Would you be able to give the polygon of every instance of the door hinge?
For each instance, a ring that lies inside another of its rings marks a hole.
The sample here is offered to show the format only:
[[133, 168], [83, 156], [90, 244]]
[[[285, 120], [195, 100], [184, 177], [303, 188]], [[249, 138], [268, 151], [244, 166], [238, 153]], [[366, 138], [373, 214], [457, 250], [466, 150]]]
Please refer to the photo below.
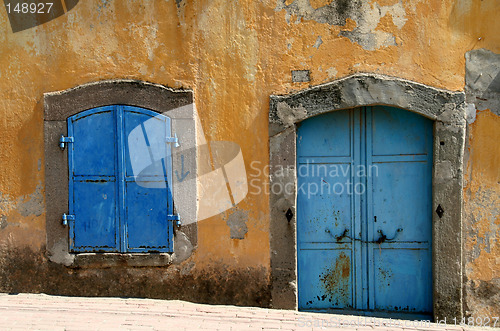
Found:
[[62, 149], [64, 149], [68, 143], [73, 143], [75, 138], [70, 136], [66, 137], [63, 135], [62, 134], [59, 140], [59, 147]]
[[166, 142], [169, 143], [173, 143], [175, 147], [179, 147], [180, 145], [179, 140], [176, 134], [175, 133], [173, 137], [166, 137]]
[[72, 215], [63, 213], [62, 218], [62, 224], [65, 226], [67, 226], [70, 220], [71, 221], [75, 221], [75, 215]]
[[180, 219], [180, 215], [167, 215], [167, 220], [170, 221], [174, 221], [175, 225], [179, 227], [182, 224]]

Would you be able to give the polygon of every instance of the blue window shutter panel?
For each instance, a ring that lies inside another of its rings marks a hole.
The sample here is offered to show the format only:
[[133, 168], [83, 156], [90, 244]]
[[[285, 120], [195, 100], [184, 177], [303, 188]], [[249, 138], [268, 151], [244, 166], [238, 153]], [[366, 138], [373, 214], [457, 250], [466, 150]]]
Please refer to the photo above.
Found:
[[171, 120], [166, 116], [140, 108], [128, 106], [123, 106], [124, 121], [125, 179], [125, 208], [124, 222], [126, 229], [127, 252], [172, 252], [173, 223], [167, 219], [167, 215], [172, 214], [173, 208], [173, 201], [171, 191], [172, 165], [170, 144], [166, 142], [166, 138], [171, 136]]
[[171, 122], [170, 118], [151, 111], [136, 107], [116, 105], [96, 108], [74, 115], [68, 119], [68, 132], [78, 143], [68, 144], [69, 186], [69, 212], [75, 216], [75, 220], [70, 222], [70, 251], [78, 252], [173, 252], [173, 222], [167, 219], [167, 215], [173, 214], [173, 201], [171, 189], [172, 167], [171, 145], [166, 142], [166, 137], [171, 137]]
[[70, 223], [70, 249], [75, 252], [89, 252], [93, 251], [114, 252], [119, 249], [116, 219], [117, 215], [116, 204], [117, 200], [116, 147], [115, 141], [116, 131], [116, 124], [113, 107], [101, 107], [80, 113], [68, 119], [68, 133], [79, 142], [68, 145], [69, 175], [69, 204], [70, 214], [75, 215], [75, 220]]

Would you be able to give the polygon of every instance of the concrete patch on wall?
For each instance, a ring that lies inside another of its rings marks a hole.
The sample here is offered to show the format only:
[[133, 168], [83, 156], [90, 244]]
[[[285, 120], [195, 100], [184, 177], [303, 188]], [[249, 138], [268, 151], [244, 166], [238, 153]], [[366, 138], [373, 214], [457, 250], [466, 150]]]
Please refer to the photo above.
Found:
[[318, 37], [314, 45], [313, 46], [314, 48], [319, 49], [319, 48], [323, 43], [321, 36], [318, 36]]
[[180, 231], [176, 231], [175, 235], [174, 242], [175, 251], [173, 259], [173, 263], [178, 264], [188, 259], [191, 255], [194, 247], [193, 246], [186, 234]]
[[10, 213], [10, 211], [16, 207], [16, 202], [11, 200], [9, 196], [5, 195], [1, 192], [0, 193], [0, 213], [5, 214], [3, 215]]
[[276, 11], [286, 10], [286, 21], [289, 23], [294, 16], [297, 23], [304, 19], [341, 27], [346, 25], [348, 19], [352, 20], [356, 23], [356, 27], [351, 30], [340, 30], [339, 36], [347, 37], [353, 42], [360, 44], [366, 50], [374, 50], [393, 45], [397, 45], [395, 37], [392, 33], [377, 29], [382, 18], [387, 15], [391, 15], [393, 24], [400, 30], [405, 24], [407, 20], [405, 9], [401, 0], [392, 5], [384, 6], [377, 3], [370, 3], [367, 1], [356, 0], [322, 1], [318, 4], [314, 1], [306, 0], [297, 0], [293, 1], [285, 0], [277, 0]]
[[292, 82], [308, 82], [311, 80], [310, 77], [310, 71], [308, 70], [292, 70]]
[[0, 230], [1, 230], [5, 229], [8, 225], [7, 218], [5, 215], [0, 215]]
[[28, 195], [23, 196], [14, 201], [7, 196], [0, 193], [0, 230], [5, 229], [9, 224], [8, 220], [11, 213], [15, 211], [19, 213], [23, 217], [33, 216], [37, 217], [42, 215], [45, 211], [44, 204], [43, 187], [39, 184], [33, 193]]
[[492, 52], [486, 49], [478, 49], [467, 52], [465, 56], [466, 60], [466, 83], [465, 90], [468, 103], [473, 104], [477, 110], [481, 111], [488, 109], [500, 116], [500, 55]]
[[17, 209], [21, 215], [25, 217], [33, 215], [36, 216], [40, 216], [44, 211], [44, 202], [43, 189], [41, 185], [37, 185], [36, 189], [34, 193], [26, 197], [21, 198], [17, 206]]
[[226, 218], [226, 223], [230, 229], [230, 235], [231, 239], [245, 239], [245, 236], [248, 231], [248, 227], [247, 227], [246, 223], [249, 217], [248, 215], [248, 211], [237, 208], [229, 212], [229, 214]]

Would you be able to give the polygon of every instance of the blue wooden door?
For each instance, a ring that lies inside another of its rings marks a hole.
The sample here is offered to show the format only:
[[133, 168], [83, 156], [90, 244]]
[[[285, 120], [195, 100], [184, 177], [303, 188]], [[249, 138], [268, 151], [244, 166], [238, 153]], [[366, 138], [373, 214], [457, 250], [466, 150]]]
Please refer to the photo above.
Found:
[[298, 178], [297, 209], [297, 249], [299, 294], [299, 309], [344, 309], [370, 311], [403, 312], [430, 314], [432, 309], [431, 241], [432, 193], [432, 121], [413, 113], [395, 108], [378, 106], [332, 112], [306, 120], [299, 126], [297, 140], [297, 172]]
[[[173, 224], [169, 216], [173, 214], [173, 205], [171, 187], [172, 169], [170, 144], [166, 141], [171, 135], [170, 118], [154, 112], [136, 107], [116, 105], [96, 108], [78, 114], [68, 118], [68, 133], [75, 141], [68, 146], [69, 184], [69, 212], [75, 217], [70, 223], [70, 249], [74, 252], [168, 252], [172, 251]], [[137, 167], [138, 163], [144, 166]]]

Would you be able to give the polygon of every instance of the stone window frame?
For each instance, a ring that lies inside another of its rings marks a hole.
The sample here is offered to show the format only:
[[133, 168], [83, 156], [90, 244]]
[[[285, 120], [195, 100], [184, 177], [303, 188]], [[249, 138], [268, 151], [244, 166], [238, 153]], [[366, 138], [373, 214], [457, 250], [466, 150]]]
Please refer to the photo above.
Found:
[[[458, 318], [463, 318], [463, 244], [462, 231], [463, 197], [463, 167], [466, 127], [466, 114], [465, 93], [444, 90], [400, 78], [370, 73], [358, 73], [330, 82], [287, 95], [271, 95], [269, 115], [270, 187], [277, 186], [288, 188], [283, 190], [270, 190], [270, 231], [272, 302], [274, 308], [297, 309], [298, 305], [297, 293], [296, 212], [297, 189], [296, 162], [296, 133], [298, 123], [308, 118], [333, 111], [364, 106], [387, 105], [414, 112], [434, 121], [433, 166], [432, 184], [433, 192], [432, 246], [433, 292], [433, 312], [435, 320]], [[435, 211], [440, 204], [445, 213], [440, 218]], [[290, 208], [293, 214], [289, 221], [285, 215]], [[272, 174], [279, 169], [295, 169], [290, 171]]]
[[[135, 80], [118, 79], [93, 82], [62, 91], [44, 93], [44, 145], [45, 167], [45, 200], [47, 244], [46, 250], [48, 258], [53, 262], [74, 268], [113, 267], [130, 267], [167, 266], [173, 263], [179, 263], [189, 258], [197, 242], [197, 222], [191, 222], [178, 228], [174, 227], [174, 253], [69, 253], [69, 229], [61, 224], [62, 214], [68, 212], [68, 191], [69, 175], [66, 149], [60, 149], [58, 142], [61, 134], [67, 135], [67, 118], [83, 111], [97, 107], [120, 104], [144, 108], [169, 116], [169, 111], [182, 108], [193, 110], [187, 115], [176, 115], [172, 120], [173, 133], [177, 134], [181, 142], [185, 139], [196, 140], [196, 128], [194, 118], [193, 91], [185, 89], [174, 89], [157, 84]], [[195, 180], [189, 192], [174, 192], [174, 199], [191, 199], [194, 204], [190, 215], [180, 215], [197, 220], [197, 193], [196, 182]], [[174, 168], [177, 161], [174, 156]], [[194, 145], [195, 141], [189, 142]]]

